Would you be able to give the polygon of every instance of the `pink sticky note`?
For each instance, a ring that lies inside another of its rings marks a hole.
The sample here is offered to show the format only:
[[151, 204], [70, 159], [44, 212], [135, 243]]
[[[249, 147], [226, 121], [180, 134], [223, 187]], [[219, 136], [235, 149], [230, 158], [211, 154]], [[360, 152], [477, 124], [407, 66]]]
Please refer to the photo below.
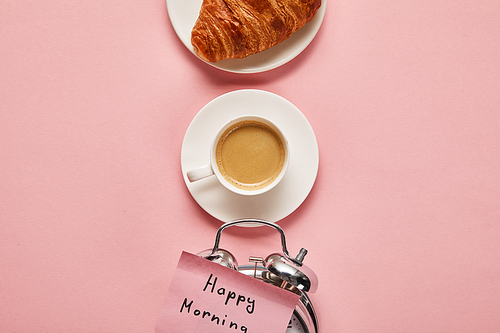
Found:
[[285, 332], [294, 308], [299, 300], [299, 296], [283, 289], [271, 285], [187, 252], [182, 252], [179, 262], [169, 289], [155, 329], [156, 333], [222, 332], [226, 333], [237, 332], [271, 332], [276, 333]]

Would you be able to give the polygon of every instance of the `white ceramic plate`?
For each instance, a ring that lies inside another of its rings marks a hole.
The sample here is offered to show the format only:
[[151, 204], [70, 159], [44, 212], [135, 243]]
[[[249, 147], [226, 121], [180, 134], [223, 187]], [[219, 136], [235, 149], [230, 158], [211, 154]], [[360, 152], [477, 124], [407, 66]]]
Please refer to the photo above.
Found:
[[[244, 89], [227, 93], [216, 98], [203, 107], [192, 121], [187, 130], [183, 141], [181, 153], [181, 164], [183, 176], [187, 187], [193, 197], [200, 206], [212, 216], [224, 222], [234, 221], [240, 219], [256, 219], [277, 222], [290, 214], [298, 208], [307, 197], [314, 184], [317, 174], [319, 163], [319, 153], [315, 135], [308, 121], [298, 108], [282, 97], [266, 91], [249, 89]], [[290, 150], [290, 162], [287, 172], [281, 182], [273, 189], [263, 194], [255, 196], [244, 196], [233, 193], [220, 184], [216, 177], [212, 176], [193, 183], [189, 182], [186, 175], [187, 171], [208, 164], [210, 159], [209, 155], [211, 143], [221, 127], [225, 125], [230, 119], [249, 114], [265, 117], [277, 125], [288, 139]]]
[[[205, 62], [211, 65], [222, 70], [238, 73], [254, 73], [266, 71], [281, 66], [294, 58], [306, 48], [316, 35], [322, 23], [325, 13], [327, 0], [322, 0], [322, 4], [314, 18], [298, 31], [286, 40], [279, 44], [265, 51], [240, 59], [232, 59], [224, 60], [214, 63]], [[200, 11], [202, 0], [166, 0], [168, 12], [172, 25], [178, 36], [185, 46], [195, 55], [191, 42], [191, 31], [195, 23]]]

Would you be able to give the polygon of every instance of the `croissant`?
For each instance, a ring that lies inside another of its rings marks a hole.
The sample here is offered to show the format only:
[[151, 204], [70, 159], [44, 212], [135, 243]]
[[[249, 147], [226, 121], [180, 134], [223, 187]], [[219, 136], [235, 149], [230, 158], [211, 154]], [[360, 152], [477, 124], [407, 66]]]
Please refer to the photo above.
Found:
[[203, 0], [199, 15], [191, 33], [191, 40], [195, 53], [201, 58], [210, 62], [216, 62], [224, 59], [241, 58], [263, 51], [282, 42], [312, 19], [321, 5], [321, 0]]

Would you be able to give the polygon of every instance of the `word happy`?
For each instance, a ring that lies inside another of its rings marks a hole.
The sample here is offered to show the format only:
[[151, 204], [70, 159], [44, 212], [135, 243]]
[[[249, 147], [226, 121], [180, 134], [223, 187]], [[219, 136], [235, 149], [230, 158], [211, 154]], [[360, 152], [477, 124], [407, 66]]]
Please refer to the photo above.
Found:
[[[246, 312], [250, 315], [254, 313], [255, 307], [255, 300], [222, 287], [217, 288], [216, 286], [218, 278], [211, 273], [203, 289], [203, 292], [208, 292], [217, 296], [222, 296], [223, 305], [227, 306], [230, 305], [238, 307], [243, 306]], [[247, 326], [239, 325], [231, 320], [227, 320], [227, 314], [222, 317], [205, 310], [201, 310], [193, 306], [194, 300], [189, 300], [185, 297], [180, 309], [180, 314], [184, 311], [202, 319], [208, 320], [216, 325], [224, 326], [238, 330], [238, 327], [241, 332], [248, 332]]]
[[[232, 291], [227, 291], [227, 295], [225, 288], [221, 287], [216, 290], [217, 295], [221, 296], [225, 296], [225, 300], [224, 304], [227, 305], [231, 300], [235, 300], [235, 305], [238, 306], [242, 303], [248, 303], [246, 310], [248, 314], [253, 314], [255, 307], [255, 300], [251, 300], [249, 296], [247, 299], [244, 295], [239, 295], [236, 299], [236, 293]], [[210, 274], [210, 276], [207, 281], [202, 291], [206, 291], [209, 286], [211, 286], [210, 293], [214, 293], [216, 286], [217, 281], [217, 277], [211, 282], [213, 275], [214, 274]]]

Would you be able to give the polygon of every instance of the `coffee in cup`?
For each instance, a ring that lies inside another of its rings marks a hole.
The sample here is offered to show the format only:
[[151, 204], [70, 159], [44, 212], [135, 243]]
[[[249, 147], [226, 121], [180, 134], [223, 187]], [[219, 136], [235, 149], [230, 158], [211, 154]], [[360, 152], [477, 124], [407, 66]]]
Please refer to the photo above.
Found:
[[234, 186], [241, 189], [250, 191], [261, 189], [269, 185], [279, 176], [284, 165], [286, 157], [284, 144], [276, 131], [268, 125], [262, 122], [255, 120], [243, 120], [236, 123], [225, 130], [219, 138], [217, 143], [215, 152], [217, 161], [217, 166], [224, 179]]
[[244, 116], [233, 120], [221, 129], [212, 144], [211, 151], [211, 164], [187, 172], [188, 179], [192, 182], [215, 174], [220, 182], [227, 188], [236, 193], [247, 195], [251, 195], [263, 193], [274, 187], [283, 177], [288, 165], [289, 157], [288, 143], [280, 130], [271, 122], [265, 118], [254, 116]]

